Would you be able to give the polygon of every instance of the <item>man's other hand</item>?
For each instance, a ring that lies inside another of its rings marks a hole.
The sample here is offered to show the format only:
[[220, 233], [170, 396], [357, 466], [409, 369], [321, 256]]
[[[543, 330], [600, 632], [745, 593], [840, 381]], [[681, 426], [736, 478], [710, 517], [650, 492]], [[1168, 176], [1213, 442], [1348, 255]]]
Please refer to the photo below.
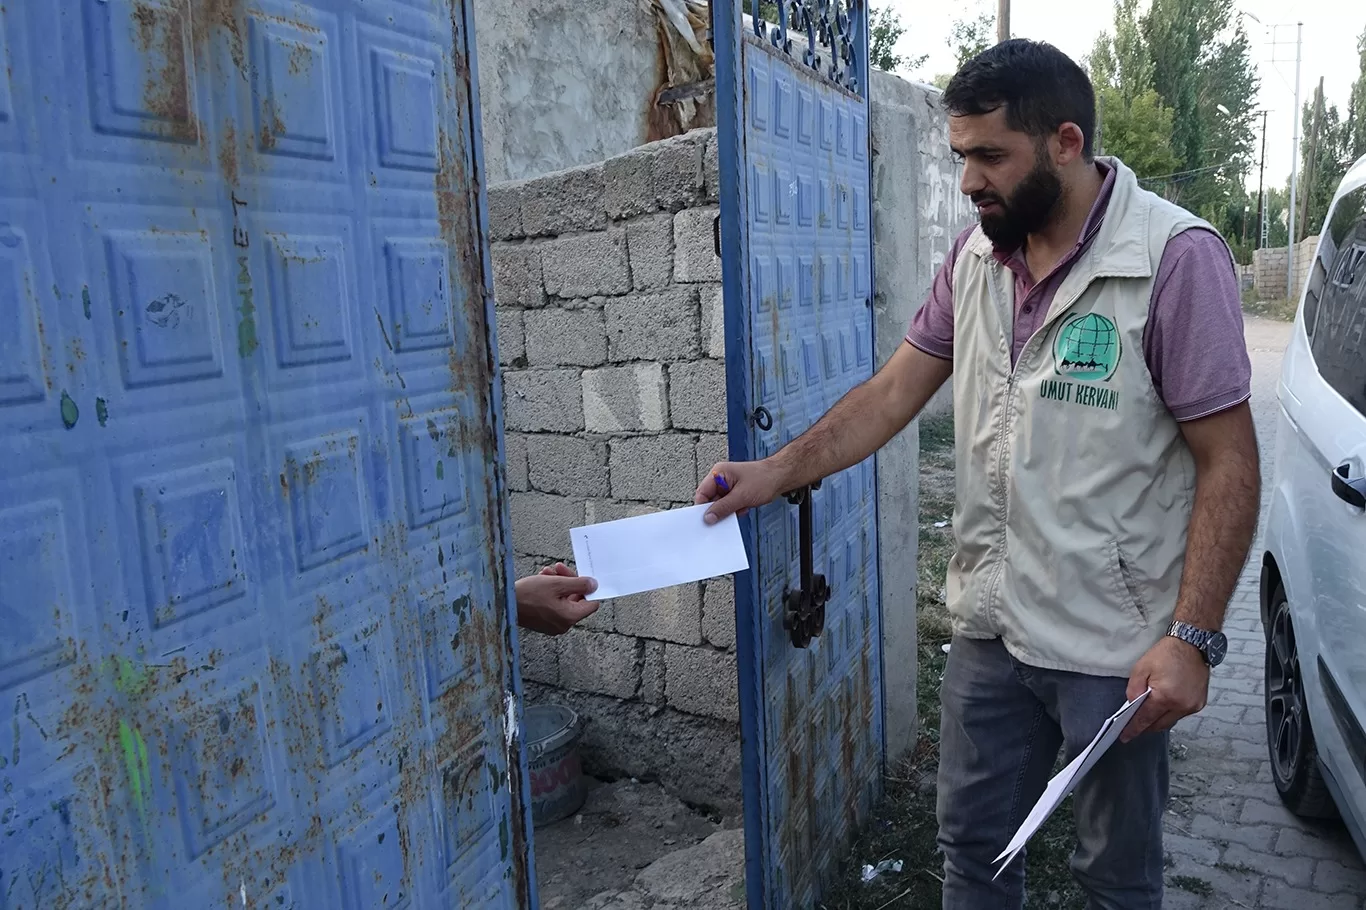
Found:
[[694, 504], [713, 503], [704, 516], [705, 523], [711, 525], [733, 514], [744, 515], [748, 509], [763, 506], [773, 501], [780, 494], [778, 473], [769, 461], [736, 463], [724, 462], [716, 464], [695, 491]]
[[1127, 742], [1146, 732], [1161, 732], [1169, 729], [1182, 718], [1198, 713], [1206, 704], [1210, 674], [1210, 670], [1201, 652], [1189, 644], [1171, 636], [1165, 636], [1139, 659], [1131, 673], [1126, 695], [1131, 701], [1151, 686], [1152, 692], [1130, 721], [1121, 735], [1121, 742]]
[[560, 635], [598, 610], [599, 603], [585, 600], [598, 586], [593, 578], [578, 576], [575, 570], [561, 562], [543, 569], [537, 574], [517, 580], [515, 586], [518, 626], [546, 635]]

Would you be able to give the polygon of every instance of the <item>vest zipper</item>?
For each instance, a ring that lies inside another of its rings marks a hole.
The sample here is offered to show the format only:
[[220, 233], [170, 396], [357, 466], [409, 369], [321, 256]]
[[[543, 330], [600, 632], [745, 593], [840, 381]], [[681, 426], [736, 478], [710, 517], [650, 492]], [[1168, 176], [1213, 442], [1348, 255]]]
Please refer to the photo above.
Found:
[[1013, 400], [1016, 384], [1016, 374], [1013, 365], [1007, 377], [1007, 387], [1003, 410], [1001, 434], [997, 449], [997, 482], [1003, 513], [1000, 535], [1000, 556], [987, 591], [987, 607], [990, 623], [994, 632], [1001, 633], [996, 618], [996, 603], [1007, 557], [1007, 549], [1010, 502], [1006, 474], [1008, 463], [1007, 451], [1010, 439], [1010, 425], [1013, 419]]

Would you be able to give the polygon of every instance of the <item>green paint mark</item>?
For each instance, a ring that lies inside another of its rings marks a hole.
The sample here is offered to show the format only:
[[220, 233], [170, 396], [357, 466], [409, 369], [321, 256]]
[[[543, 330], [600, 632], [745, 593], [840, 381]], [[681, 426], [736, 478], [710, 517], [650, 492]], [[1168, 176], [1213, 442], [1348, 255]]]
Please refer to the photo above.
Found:
[[106, 401], [102, 398], [96, 398], [96, 414], [100, 427], [106, 427], [108, 418], [108, 410]]
[[444, 461], [438, 460], [436, 467], [436, 478], [439, 480], [444, 480]]
[[114, 685], [117, 691], [126, 696], [137, 697], [146, 691], [152, 685], [152, 677], [145, 666], [134, 662], [125, 657], [115, 656], [113, 660]]
[[125, 765], [129, 775], [131, 790], [139, 812], [145, 823], [146, 801], [150, 795], [151, 779], [145, 741], [138, 730], [129, 726], [125, 720], [119, 719], [119, 738]]
[[79, 416], [79, 410], [73, 399], [64, 391], [61, 396], [60, 403], [61, 414], [64, 425], [68, 429], [73, 428], [77, 423]]
[[239, 272], [237, 280], [241, 317], [238, 327], [238, 346], [239, 356], [245, 359], [255, 351], [259, 345], [255, 321], [254, 293], [248, 268], [247, 256], [238, 257]]
[[510, 837], [508, 819], [505, 814], [501, 819], [499, 831], [499, 837], [502, 861], [506, 861], [509, 855]]
[[87, 320], [92, 319], [92, 305], [91, 298], [88, 286], [83, 286], [82, 291], [82, 298], [84, 315]]

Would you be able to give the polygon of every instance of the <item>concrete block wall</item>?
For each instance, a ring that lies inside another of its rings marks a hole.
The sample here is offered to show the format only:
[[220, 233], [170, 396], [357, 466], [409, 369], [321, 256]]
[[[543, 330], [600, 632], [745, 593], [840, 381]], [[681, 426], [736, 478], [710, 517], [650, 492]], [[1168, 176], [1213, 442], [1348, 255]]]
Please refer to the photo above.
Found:
[[[1253, 283], [1259, 300], [1274, 300], [1285, 299], [1286, 293], [1288, 250], [1284, 247], [1258, 249], [1254, 254], [1253, 269]], [[1306, 238], [1294, 246], [1294, 283], [1292, 296], [1298, 297], [1313, 264], [1319, 240], [1317, 235]]]
[[[600, 163], [491, 187], [489, 199], [497, 319], [504, 383], [513, 543], [519, 576], [559, 559], [571, 563], [570, 527], [690, 504], [699, 474], [726, 457], [726, 395], [720, 261], [714, 250], [713, 223], [717, 215], [714, 131], [708, 130], [645, 146]], [[740, 779], [734, 596], [727, 578], [605, 602], [596, 614], [564, 636], [522, 635], [523, 672], [533, 698], [549, 698], [581, 708], [589, 718], [584, 740], [585, 759], [599, 773], [661, 778], [685, 799], [713, 805], [739, 802]]]

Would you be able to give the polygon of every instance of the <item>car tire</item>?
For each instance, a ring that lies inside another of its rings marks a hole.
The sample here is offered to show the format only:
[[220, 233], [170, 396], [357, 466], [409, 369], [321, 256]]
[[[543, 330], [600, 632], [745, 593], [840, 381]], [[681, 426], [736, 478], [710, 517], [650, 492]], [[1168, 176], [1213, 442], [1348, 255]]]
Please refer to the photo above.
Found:
[[1265, 714], [1268, 748], [1273, 780], [1283, 804], [1295, 815], [1308, 818], [1334, 818], [1339, 813], [1323, 778], [1309, 716], [1290, 606], [1282, 585], [1277, 583], [1270, 600], [1264, 672]]

